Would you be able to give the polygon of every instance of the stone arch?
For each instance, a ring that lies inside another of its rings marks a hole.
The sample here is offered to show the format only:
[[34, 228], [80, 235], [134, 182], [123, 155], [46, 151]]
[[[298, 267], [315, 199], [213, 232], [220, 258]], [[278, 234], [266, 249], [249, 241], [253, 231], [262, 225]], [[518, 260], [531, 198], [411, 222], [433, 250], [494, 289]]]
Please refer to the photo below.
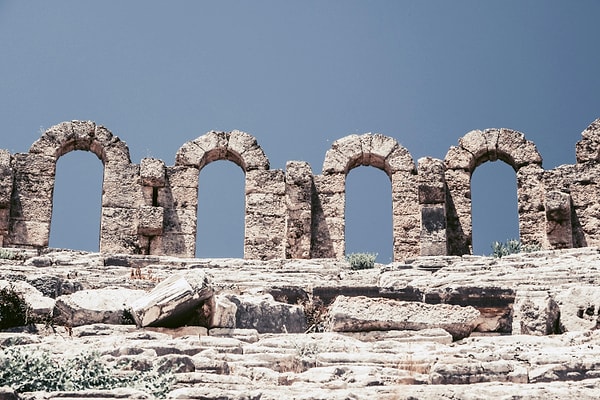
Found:
[[419, 254], [419, 212], [415, 163], [410, 153], [393, 138], [379, 134], [350, 135], [335, 141], [325, 155], [322, 175], [315, 177], [316, 193], [313, 218], [315, 226], [312, 242], [314, 256], [343, 258], [345, 254], [345, 187], [346, 177], [351, 169], [361, 165], [376, 167], [384, 171], [390, 179], [392, 187], [393, 243], [393, 259], [397, 260]]
[[235, 130], [231, 132], [222, 132], [212, 131], [185, 144], [178, 150], [174, 168], [178, 173], [187, 175], [194, 182], [187, 182], [185, 200], [177, 197], [183, 192], [172, 186], [173, 203], [177, 213], [184, 214], [183, 206], [187, 209], [188, 216], [184, 218], [194, 226], [184, 234], [190, 236], [185, 240], [186, 246], [184, 253], [190, 256], [195, 254], [195, 240], [197, 229], [197, 211], [198, 201], [197, 194], [199, 174], [202, 168], [209, 163], [218, 160], [230, 160], [239, 165], [245, 175], [245, 224], [244, 257], [262, 259], [284, 257], [285, 211], [283, 197], [285, 193], [285, 185], [283, 171], [277, 170], [269, 170], [269, 160], [253, 135]]
[[135, 209], [140, 204], [141, 198], [139, 187], [139, 168], [132, 166], [127, 145], [105, 128], [90, 121], [72, 121], [59, 123], [45, 131], [39, 139], [34, 142], [27, 154], [16, 154], [14, 158], [15, 182], [11, 212], [11, 244], [44, 247], [48, 245], [52, 212], [52, 205], [57, 159], [73, 150], [83, 150], [92, 152], [102, 161], [104, 169], [103, 173], [101, 231], [100, 236], [100, 251], [134, 253], [137, 249], [137, 225]]
[[445, 178], [448, 192], [447, 207], [448, 231], [448, 245], [450, 254], [455, 255], [468, 254], [472, 252], [471, 177], [475, 169], [484, 162], [502, 160], [513, 168], [516, 174], [520, 237], [523, 244], [545, 244], [544, 196], [542, 159], [534, 143], [525, 139], [524, 135], [517, 131], [503, 128], [499, 129], [474, 130], [459, 139], [459, 145], [450, 148], [445, 159], [446, 169]]

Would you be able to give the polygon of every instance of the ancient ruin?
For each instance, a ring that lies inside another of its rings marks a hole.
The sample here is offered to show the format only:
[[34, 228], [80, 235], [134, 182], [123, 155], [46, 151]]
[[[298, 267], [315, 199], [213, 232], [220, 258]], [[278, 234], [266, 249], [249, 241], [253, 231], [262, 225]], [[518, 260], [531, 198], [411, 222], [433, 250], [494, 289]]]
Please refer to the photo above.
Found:
[[598, 211], [600, 172], [600, 118], [586, 128], [575, 148], [577, 163], [545, 171], [535, 145], [521, 133], [508, 129], [491, 129], [471, 131], [459, 139], [458, 145], [450, 148], [444, 160], [426, 157], [415, 162], [410, 153], [393, 138], [378, 134], [351, 135], [335, 141], [325, 155], [321, 174], [314, 174], [308, 162], [288, 161], [285, 171], [269, 168], [269, 160], [254, 137], [241, 131], [208, 133], [182, 145], [177, 153], [175, 165], [167, 166], [159, 159], [145, 158], [138, 164], [131, 163], [128, 146], [106, 128], [89, 121], [64, 122], [50, 128], [32, 145], [28, 153], [11, 154], [5, 150], [0, 151], [0, 247], [43, 248], [48, 247], [52, 210], [53, 193], [57, 159], [72, 150], [92, 151], [102, 162], [104, 168], [100, 241], [100, 252], [191, 257], [195, 256], [199, 173], [205, 165], [217, 160], [231, 160], [245, 172], [245, 225], [244, 258], [249, 259], [278, 259], [341, 258], [345, 255], [345, 179], [350, 170], [361, 165], [372, 166], [382, 170], [390, 179], [392, 191], [393, 255], [395, 261], [421, 255], [426, 256], [471, 254], [472, 237], [470, 182], [473, 171], [484, 162], [500, 160], [511, 166], [516, 173], [520, 238], [523, 244], [536, 244], [547, 250], [600, 245], [600, 215]]

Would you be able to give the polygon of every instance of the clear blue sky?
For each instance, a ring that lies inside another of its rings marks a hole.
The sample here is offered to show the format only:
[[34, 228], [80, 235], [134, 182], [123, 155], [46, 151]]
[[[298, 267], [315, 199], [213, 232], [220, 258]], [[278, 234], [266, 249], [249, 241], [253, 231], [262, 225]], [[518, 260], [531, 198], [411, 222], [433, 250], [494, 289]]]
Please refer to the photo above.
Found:
[[[470, 130], [505, 126], [522, 132], [537, 145], [546, 169], [576, 161], [574, 147], [583, 129], [600, 115], [599, 1], [398, 1], [171, 1], [0, 1], [0, 148], [25, 153], [44, 129], [62, 121], [76, 119], [97, 121], [128, 143], [134, 164], [147, 156], [159, 157], [172, 166], [177, 148], [210, 130], [240, 129], [255, 136], [271, 161], [271, 168], [284, 169], [286, 160], [308, 160], [315, 173], [320, 173], [324, 156], [334, 140], [352, 133], [378, 132], [396, 138], [415, 158], [431, 156], [443, 159], [449, 147]], [[59, 159], [50, 245], [97, 251], [102, 165], [92, 153], [72, 152]], [[237, 165], [218, 161], [205, 168], [200, 175], [199, 256], [241, 256], [243, 236], [243, 174]], [[378, 251], [380, 263], [391, 259], [391, 206], [389, 182], [384, 173], [371, 167], [360, 167], [349, 173], [347, 192], [347, 251]], [[475, 254], [489, 253], [490, 242], [518, 236], [514, 172], [501, 162], [483, 164], [473, 176]]]

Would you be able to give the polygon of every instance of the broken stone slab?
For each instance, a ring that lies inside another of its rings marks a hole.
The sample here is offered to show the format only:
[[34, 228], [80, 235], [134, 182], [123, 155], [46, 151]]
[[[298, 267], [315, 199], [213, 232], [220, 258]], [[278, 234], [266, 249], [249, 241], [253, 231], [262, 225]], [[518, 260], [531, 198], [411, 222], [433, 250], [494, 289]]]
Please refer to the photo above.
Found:
[[106, 289], [86, 290], [79, 291], [69, 295], [64, 295], [57, 298], [54, 308], [54, 320], [56, 323], [72, 327], [99, 323], [120, 325], [121, 324], [131, 324], [126, 311], [127, 305], [144, 295], [145, 291], [121, 288], [104, 288]]
[[198, 269], [194, 269], [184, 273], [171, 276], [158, 284], [155, 288], [145, 295], [129, 303], [129, 309], [138, 327], [155, 326], [175, 326], [184, 325], [191, 318], [202, 302], [212, 297], [213, 293], [208, 274]]
[[328, 314], [329, 330], [337, 332], [350, 332], [400, 330], [419, 330], [435, 328], [442, 328], [452, 335], [455, 341], [469, 336], [476, 326], [480, 312], [471, 306], [466, 307], [446, 304], [428, 304], [416, 302], [408, 302], [382, 298], [354, 297], [338, 296], [330, 308]]
[[262, 295], [254, 295], [248, 294], [240, 295], [223, 293], [215, 296], [211, 319], [211, 328], [223, 328], [254, 329], [259, 333], [298, 333], [305, 332], [307, 328], [304, 310], [301, 306], [278, 302], [270, 294]]
[[516, 294], [513, 310], [512, 334], [543, 335], [547, 335], [559, 333], [559, 317], [561, 317], [559, 306], [547, 291], [542, 291], [520, 290]]

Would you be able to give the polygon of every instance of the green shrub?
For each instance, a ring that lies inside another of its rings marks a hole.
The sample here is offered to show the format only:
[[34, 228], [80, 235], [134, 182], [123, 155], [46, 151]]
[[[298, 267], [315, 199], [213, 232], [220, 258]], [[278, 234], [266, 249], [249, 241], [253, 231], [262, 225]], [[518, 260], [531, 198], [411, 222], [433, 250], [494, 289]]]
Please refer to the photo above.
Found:
[[378, 254], [376, 253], [352, 253], [347, 255], [346, 254], [346, 259], [350, 264], [350, 268], [353, 270], [370, 269], [374, 268], [376, 259]]
[[492, 243], [492, 257], [500, 258], [507, 255], [520, 253], [524, 252], [525, 253], [542, 250], [540, 244], [522, 245], [519, 240], [514, 239], [510, 239], [503, 243], [496, 241]]
[[83, 353], [74, 358], [64, 359], [57, 359], [58, 355], [45, 351], [11, 347], [0, 352], [0, 382], [10, 387], [18, 393], [37, 391], [79, 391], [87, 389], [94, 389], [107, 390], [126, 387], [142, 390], [152, 394], [157, 397], [164, 398], [173, 385], [174, 379], [172, 373], [160, 373], [156, 370], [140, 373], [125, 375], [118, 369], [105, 362], [98, 353]]
[[23, 254], [6, 248], [0, 248], [0, 259], [15, 260], [21, 260], [25, 258]]
[[0, 329], [4, 329], [13, 327], [26, 325], [31, 322], [32, 310], [21, 294], [17, 292], [12, 284], [11, 284], [0, 289]]

